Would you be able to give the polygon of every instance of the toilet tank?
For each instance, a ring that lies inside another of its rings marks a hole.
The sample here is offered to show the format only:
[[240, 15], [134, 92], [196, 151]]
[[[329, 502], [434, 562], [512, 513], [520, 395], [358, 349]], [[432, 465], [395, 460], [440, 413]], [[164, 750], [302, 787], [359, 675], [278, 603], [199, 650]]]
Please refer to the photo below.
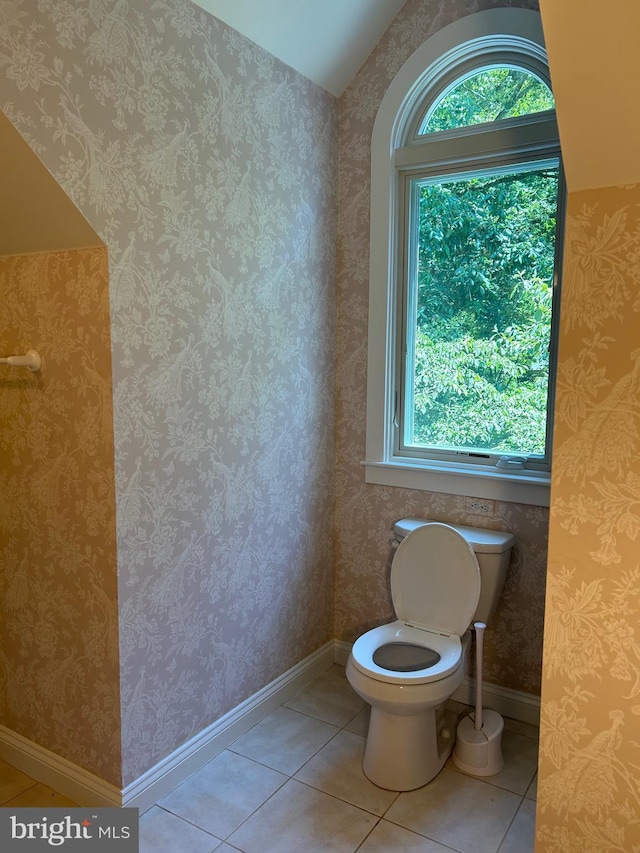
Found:
[[[445, 523], [463, 535], [475, 552], [480, 571], [481, 581], [480, 598], [472, 621], [488, 623], [498, 603], [505, 581], [512, 548], [515, 543], [515, 537], [510, 533]], [[394, 539], [398, 543], [413, 530], [428, 523], [430, 519], [404, 518], [394, 524]]]

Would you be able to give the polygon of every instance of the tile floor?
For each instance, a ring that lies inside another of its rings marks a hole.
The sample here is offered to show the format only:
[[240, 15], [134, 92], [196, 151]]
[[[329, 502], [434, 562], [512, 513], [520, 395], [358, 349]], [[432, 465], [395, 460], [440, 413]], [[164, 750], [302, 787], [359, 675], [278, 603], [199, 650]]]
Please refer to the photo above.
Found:
[[[340, 666], [335, 665], [249, 731], [140, 817], [140, 853], [234, 853], [326, 853], [503, 853], [533, 853], [534, 842], [537, 752], [537, 728], [507, 719], [503, 736], [504, 771], [482, 780], [457, 771], [451, 761], [433, 781], [419, 790], [399, 794], [379, 789], [367, 780], [361, 768], [369, 710], [351, 689]], [[67, 805], [75, 804], [0, 761], [0, 806]]]

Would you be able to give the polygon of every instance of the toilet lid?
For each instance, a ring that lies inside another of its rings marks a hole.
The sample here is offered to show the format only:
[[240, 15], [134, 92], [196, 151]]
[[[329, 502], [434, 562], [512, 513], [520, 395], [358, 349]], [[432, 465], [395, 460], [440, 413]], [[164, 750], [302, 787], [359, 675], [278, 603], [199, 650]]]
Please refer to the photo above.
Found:
[[480, 593], [480, 572], [475, 553], [464, 537], [448, 525], [437, 523], [430, 523], [418, 528], [405, 537], [397, 548], [391, 567], [391, 594], [397, 618], [406, 622], [440, 632], [461, 636], [468, 627], [477, 607]]

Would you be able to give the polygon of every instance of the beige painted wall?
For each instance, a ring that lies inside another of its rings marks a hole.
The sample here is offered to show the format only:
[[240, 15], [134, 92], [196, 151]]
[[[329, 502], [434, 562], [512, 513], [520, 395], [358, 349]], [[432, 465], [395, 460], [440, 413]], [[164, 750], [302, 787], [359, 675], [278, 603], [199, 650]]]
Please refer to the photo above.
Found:
[[40, 372], [0, 365], [0, 641], [0, 724], [118, 786], [121, 782], [120, 717], [111, 359], [106, 248], [0, 257], [0, 302], [2, 309], [0, 348], [7, 355], [36, 348], [44, 361]]

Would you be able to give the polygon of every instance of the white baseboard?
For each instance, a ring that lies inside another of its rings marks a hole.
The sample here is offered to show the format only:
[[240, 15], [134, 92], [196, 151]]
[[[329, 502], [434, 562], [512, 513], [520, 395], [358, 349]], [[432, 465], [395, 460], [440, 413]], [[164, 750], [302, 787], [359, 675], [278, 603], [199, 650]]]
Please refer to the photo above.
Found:
[[45, 785], [83, 806], [107, 807], [120, 806], [122, 801], [120, 788], [104, 780], [85, 769], [39, 745], [6, 727], [0, 725], [0, 758]]
[[294, 695], [299, 690], [329, 668], [334, 662], [334, 641], [329, 642], [199, 733], [122, 790], [122, 806], [140, 808], [141, 814], [228, 746], [240, 736]]
[[[539, 727], [540, 721], [540, 697], [527, 693], [503, 687], [483, 681], [482, 685], [483, 697], [482, 703], [484, 707], [492, 708], [503, 716]], [[462, 684], [450, 699], [469, 705], [475, 705], [475, 679], [466, 676]]]
[[334, 641], [330, 641], [181, 746], [132, 783], [121, 789], [103, 780], [86, 770], [0, 725], [0, 757], [23, 772], [83, 806], [118, 806], [137, 807], [142, 812], [148, 809], [254, 725], [290, 698], [299, 690], [327, 670], [334, 662]]
[[[118, 806], [137, 807], [143, 813], [244, 733], [289, 699], [299, 690], [324, 672], [334, 663], [346, 665], [351, 647], [350, 643], [336, 640], [329, 642], [195, 736], [123, 789], [101, 779], [90, 772], [0, 725], [0, 757], [23, 772], [83, 806]], [[483, 687], [483, 704], [508, 717], [539, 726], [540, 702], [539, 697], [484, 682]], [[475, 702], [475, 680], [466, 678], [451, 699], [470, 705]]]
[[335, 663], [344, 666], [346, 666], [351, 650], [352, 644], [341, 640], [335, 640]]
[[[540, 716], [540, 697], [520, 691], [502, 687], [483, 681], [483, 706], [490, 707], [502, 715], [519, 721], [539, 726]], [[453, 695], [451, 699], [467, 705], [475, 705], [475, 680], [466, 676], [462, 684]], [[335, 640], [335, 662], [345, 666], [350, 653], [352, 644], [343, 641]]]

